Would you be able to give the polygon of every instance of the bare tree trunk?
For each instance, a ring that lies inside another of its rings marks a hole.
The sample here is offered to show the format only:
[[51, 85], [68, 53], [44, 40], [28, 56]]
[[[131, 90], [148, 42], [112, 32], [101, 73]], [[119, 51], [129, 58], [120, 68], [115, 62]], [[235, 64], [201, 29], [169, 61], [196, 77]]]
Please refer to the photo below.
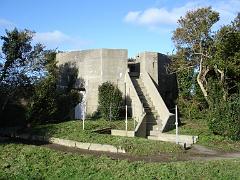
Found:
[[200, 62], [199, 67], [200, 65], [199, 70], [199, 72], [197, 76], [197, 81], [200, 88], [204, 96], [204, 97], [208, 104], [209, 104], [208, 94], [206, 89], [205, 88], [203, 83], [205, 79], [205, 77], [207, 73], [209, 70], [210, 69], [206, 69], [204, 72], [202, 65], [203, 61], [202, 56]]

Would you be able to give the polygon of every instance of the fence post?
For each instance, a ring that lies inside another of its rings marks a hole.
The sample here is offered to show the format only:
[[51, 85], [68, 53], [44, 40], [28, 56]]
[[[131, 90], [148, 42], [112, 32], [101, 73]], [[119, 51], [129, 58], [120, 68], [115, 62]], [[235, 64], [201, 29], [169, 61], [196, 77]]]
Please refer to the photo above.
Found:
[[126, 110], [125, 115], [125, 125], [126, 135], [127, 137], [127, 131], [128, 127], [127, 122], [127, 104], [125, 107], [125, 112]]
[[175, 120], [176, 130], [176, 144], [180, 143], [179, 142], [178, 131], [178, 113], [177, 104], [175, 107], [175, 114], [176, 122]]
[[83, 111], [83, 131], [85, 128], [85, 118], [86, 108], [86, 104], [84, 104]]
[[112, 114], [111, 103], [110, 104], [110, 122], [112, 119]]

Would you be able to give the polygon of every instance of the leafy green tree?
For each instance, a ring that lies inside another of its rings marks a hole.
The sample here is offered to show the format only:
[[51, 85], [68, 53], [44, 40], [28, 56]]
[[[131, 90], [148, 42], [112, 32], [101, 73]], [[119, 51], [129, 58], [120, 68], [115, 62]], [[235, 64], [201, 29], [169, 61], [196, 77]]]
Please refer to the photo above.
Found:
[[[240, 80], [239, 82], [240, 76], [240, 17], [239, 13], [235, 20], [229, 25], [224, 26], [217, 32], [214, 44], [214, 54], [212, 58], [211, 65], [217, 67], [216, 70], [217, 72], [209, 77], [209, 81], [208, 85], [209, 89], [209, 94], [211, 105], [210, 105], [208, 122], [210, 128], [214, 133], [230, 137], [233, 139], [240, 139], [240, 113], [239, 109], [240, 101]], [[216, 76], [219, 72], [221, 75], [220, 77]]]
[[[230, 137], [233, 139], [239, 139], [240, 133], [239, 91], [240, 85], [239, 81], [240, 77], [240, 15], [229, 25], [223, 26], [216, 32], [212, 32], [211, 28], [214, 23], [218, 21], [219, 17], [218, 13], [213, 11], [209, 8], [203, 8], [188, 12], [185, 17], [180, 18], [179, 23], [179, 27], [174, 31], [173, 40], [175, 42], [177, 49], [177, 53], [172, 56], [173, 62], [171, 66], [171, 70], [177, 72], [179, 87], [180, 85], [178, 102], [184, 108], [183, 115], [189, 119], [194, 115], [196, 119], [199, 114], [208, 120], [209, 127], [214, 133]], [[203, 101], [202, 97], [204, 97], [208, 105], [209, 106], [202, 106], [201, 104]], [[197, 110], [195, 105], [197, 105], [198, 111], [204, 111], [204, 113], [192, 113]], [[201, 95], [199, 93], [200, 89]], [[192, 112], [188, 114], [191, 110]]]
[[207, 75], [210, 69], [208, 65], [208, 62], [211, 57], [212, 53], [213, 38], [213, 34], [211, 30], [212, 26], [219, 20], [219, 14], [211, 9], [211, 7], [206, 8], [201, 8], [193, 11], [189, 11], [186, 15], [178, 20], [179, 27], [174, 31], [172, 38], [176, 46], [178, 51], [183, 50], [185, 53], [186, 62], [187, 61], [191, 62], [191, 66], [194, 65], [198, 69], [198, 73], [196, 77], [196, 80], [204, 96], [205, 100], [209, 103], [207, 89], [206, 85], [207, 83], [206, 75]]
[[223, 100], [227, 100], [228, 96], [230, 96], [233, 94], [238, 93], [239, 89], [240, 69], [240, 12], [233, 22], [229, 25], [224, 26], [217, 32], [216, 37], [214, 43], [214, 53], [211, 60], [211, 64], [213, 67], [217, 67], [217, 72], [221, 74], [219, 78], [219, 85], [221, 86], [223, 94]]
[[106, 119], [110, 119], [110, 115], [112, 119], [116, 119], [119, 118], [120, 109], [122, 102], [122, 92], [114, 85], [110, 82], [106, 82], [99, 86], [98, 91], [98, 96], [99, 110], [102, 116]]
[[6, 114], [11, 107], [9, 106], [18, 106], [25, 105], [29, 96], [31, 95], [33, 84], [37, 81], [44, 75], [44, 71], [45, 53], [44, 46], [40, 44], [32, 45], [31, 43], [34, 32], [27, 30], [20, 31], [16, 28], [11, 31], [6, 30], [6, 35], [0, 37], [3, 42], [2, 49], [2, 53], [0, 57], [0, 111], [1, 117], [2, 122], [7, 115]]
[[75, 66], [68, 63], [63, 65], [57, 66], [56, 56], [56, 52], [50, 50], [46, 55], [46, 65], [47, 75], [36, 85], [34, 90], [34, 94], [31, 100], [31, 102], [28, 108], [28, 120], [31, 122], [37, 123], [56, 122], [69, 119], [72, 117], [72, 111], [76, 105], [78, 103], [82, 100], [75, 86], [77, 79], [78, 71]]

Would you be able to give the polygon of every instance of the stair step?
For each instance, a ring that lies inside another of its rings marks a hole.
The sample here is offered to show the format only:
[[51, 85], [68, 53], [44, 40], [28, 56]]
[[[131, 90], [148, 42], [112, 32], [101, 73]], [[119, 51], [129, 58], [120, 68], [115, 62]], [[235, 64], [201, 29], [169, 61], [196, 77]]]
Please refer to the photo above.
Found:
[[152, 135], [151, 132], [156, 132], [154, 131], [161, 132], [162, 128], [162, 125], [160, 124], [156, 124], [158, 125], [153, 125], [152, 127], [152, 131], [150, 131], [150, 135]]

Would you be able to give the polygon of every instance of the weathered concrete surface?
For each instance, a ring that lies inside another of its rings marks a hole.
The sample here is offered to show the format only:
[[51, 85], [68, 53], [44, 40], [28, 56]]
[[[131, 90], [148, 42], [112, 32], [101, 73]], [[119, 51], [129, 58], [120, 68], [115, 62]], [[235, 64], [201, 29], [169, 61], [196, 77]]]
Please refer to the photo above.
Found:
[[83, 149], [84, 149], [88, 150], [91, 144], [92, 143], [85, 143], [79, 142], [75, 142], [76, 148]]
[[97, 109], [98, 103], [98, 86], [104, 82], [108, 81], [112, 82], [117, 85], [120, 90], [124, 93], [125, 89], [124, 84], [124, 80], [125, 74], [127, 70], [127, 64], [128, 54], [127, 50], [123, 49], [94, 49], [90, 50], [76, 51], [64, 53], [58, 53], [56, 57], [59, 66], [66, 63], [72, 63], [79, 71], [78, 77], [84, 79], [85, 83], [86, 94], [87, 106], [87, 114], [92, 114]]
[[[148, 136], [148, 139], [152, 140], [156, 140], [169, 142], [176, 143], [176, 135], [174, 134], [161, 133], [160, 131], [150, 131], [150, 136]], [[179, 145], [181, 145], [186, 148], [189, 148], [191, 145], [196, 143], [198, 139], [198, 136], [184, 135], [178, 135], [178, 139]]]
[[171, 61], [170, 60], [166, 55], [156, 52], [143, 52], [138, 54], [137, 58], [137, 62], [141, 63], [140, 64], [140, 73], [145, 72], [149, 74], [158, 90], [167, 106], [169, 109], [173, 108], [175, 104], [174, 104], [177, 97], [178, 91], [177, 83], [176, 74], [169, 74], [167, 70], [167, 68]]
[[69, 147], [87, 150], [100, 151], [110, 152], [115, 153], [126, 153], [126, 151], [124, 149], [115, 147], [116, 146], [106, 144], [88, 143], [75, 141], [71, 140], [64, 139], [52, 137], [42, 136], [26, 134], [19, 134], [15, 133], [14, 135], [10, 132], [4, 132], [0, 134], [8, 137], [26, 140], [35, 141], [47, 142], [50, 143], [64, 146]]
[[103, 144], [99, 144], [91, 143], [90, 148], [89, 146], [89, 150], [98, 151], [103, 151], [117, 153], [118, 151], [119, 150], [115, 147], [111, 145]]
[[133, 131], [118, 130], [116, 130], [112, 129], [111, 131], [111, 135], [117, 136], [121, 136], [134, 137], [135, 136], [135, 132]]

